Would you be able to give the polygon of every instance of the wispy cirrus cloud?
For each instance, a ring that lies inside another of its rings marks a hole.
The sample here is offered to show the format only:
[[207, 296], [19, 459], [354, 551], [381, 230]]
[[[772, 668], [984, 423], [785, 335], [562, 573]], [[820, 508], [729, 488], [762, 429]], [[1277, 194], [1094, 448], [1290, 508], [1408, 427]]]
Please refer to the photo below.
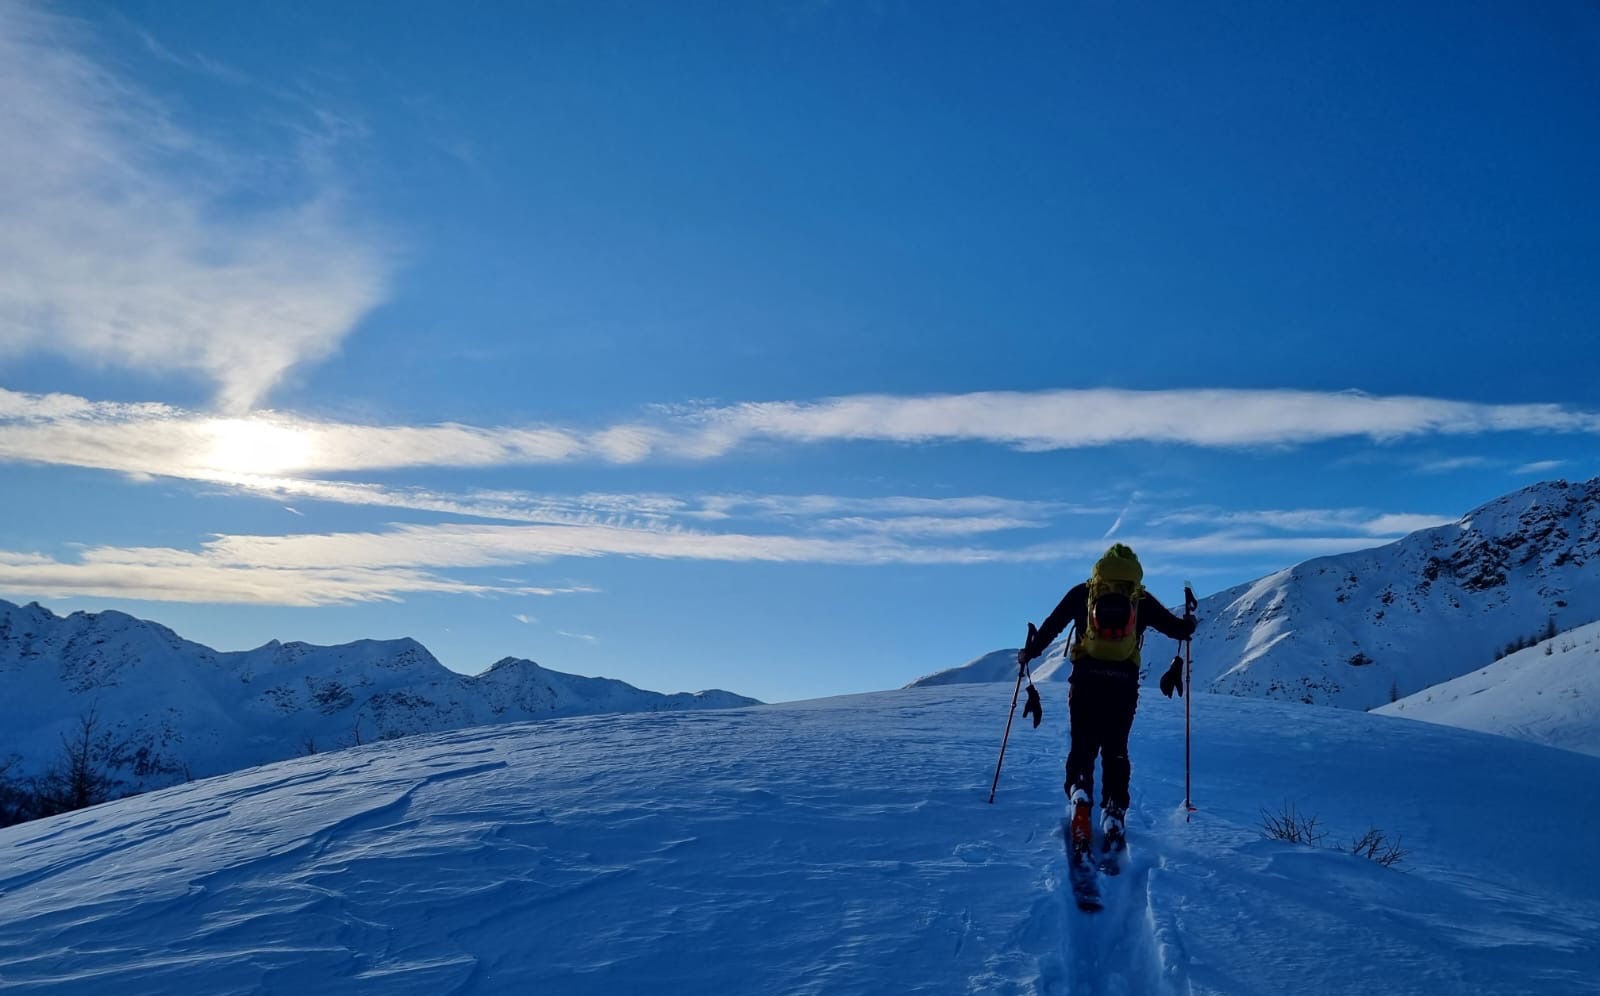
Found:
[[1154, 391], [1103, 389], [1026, 392], [989, 392], [918, 397], [868, 395], [809, 402], [753, 403], [705, 410], [695, 416], [707, 451], [724, 451], [749, 438], [766, 438], [799, 442], [867, 440], [913, 443], [983, 441], [1032, 451], [1081, 448], [1136, 442], [1163, 442], [1208, 447], [1238, 447], [1300, 444], [1339, 438], [1366, 438], [1382, 442], [1424, 435], [1465, 435], [1517, 431], [1600, 433], [1600, 414], [1553, 404], [1493, 405], [1423, 397], [1373, 396], [1360, 393], [1222, 389]]
[[1418, 530], [1459, 521], [1459, 516], [1445, 516], [1420, 513], [1379, 513], [1368, 509], [1352, 508], [1345, 509], [1233, 510], [1205, 507], [1162, 513], [1151, 518], [1150, 524], [1155, 526], [1198, 525], [1227, 529], [1264, 530], [1291, 533], [1318, 532], [1343, 532], [1373, 538], [1401, 536]]
[[231, 535], [215, 537], [193, 551], [162, 547], [90, 547], [69, 560], [30, 552], [0, 551], [0, 590], [48, 596], [80, 595], [194, 603], [239, 603], [302, 606], [396, 600], [408, 594], [551, 595], [591, 592], [588, 586], [534, 586], [516, 582], [463, 580], [457, 575], [468, 569], [524, 565], [564, 558], [620, 557], [709, 561], [864, 565], [896, 563], [978, 563], [1001, 559], [1040, 559], [1054, 555], [1044, 551], [1016, 554], [976, 547], [925, 547], [888, 540], [834, 539], [740, 533], [705, 533], [666, 527], [441, 524], [395, 526], [373, 532], [282, 535]]
[[515, 466], [570, 461], [587, 450], [580, 437], [560, 430], [533, 428], [487, 429], [451, 424], [424, 426], [376, 426], [323, 422], [267, 412], [244, 417], [217, 417], [162, 404], [97, 402], [65, 395], [36, 395], [0, 389], [0, 461], [77, 466], [131, 473], [209, 480], [238, 474], [317, 473], [440, 466], [457, 467]]
[[215, 383], [220, 405], [237, 412], [254, 406], [289, 369], [328, 356], [359, 319], [384, 296], [393, 263], [377, 241], [342, 220], [336, 192], [325, 185], [293, 202], [245, 211], [228, 205], [241, 192], [232, 177], [250, 172], [243, 163], [178, 123], [168, 108], [88, 55], [92, 42], [84, 25], [21, 0], [0, 1], [0, 249], [0, 355], [46, 350], [83, 363], [198, 375]]
[[1562, 460], [1543, 460], [1525, 463], [1515, 468], [1514, 473], [1521, 475], [1529, 474], [1536, 475], [1550, 473], [1567, 465], [1568, 461]]
[[[90, 547], [70, 561], [35, 553], [0, 551], [0, 590], [49, 595], [90, 595], [162, 601], [265, 604], [302, 606], [399, 599], [407, 594], [550, 595], [592, 592], [584, 585], [536, 586], [516, 581], [470, 581], [459, 576], [467, 570], [545, 563], [556, 559], [617, 557], [749, 563], [799, 563], [855, 566], [1019, 564], [1090, 558], [1103, 550], [1106, 541], [1090, 537], [1012, 547], [921, 542], [921, 538], [875, 535], [845, 537], [709, 532], [662, 526], [576, 525], [578, 526], [449, 524], [401, 525], [366, 532], [216, 536], [193, 551], [162, 547]], [[1369, 547], [1373, 539], [1362, 536], [1250, 536], [1220, 531], [1192, 536], [1137, 535], [1123, 538], [1137, 549], [1159, 551], [1161, 557], [1306, 557]]]
[[204, 604], [248, 604], [304, 607], [362, 602], [397, 601], [407, 594], [440, 593], [463, 595], [493, 594], [535, 596], [575, 593], [592, 589], [473, 584], [421, 570], [332, 566], [269, 566], [229, 563], [207, 554], [161, 548], [89, 549], [79, 561], [64, 561], [37, 555], [0, 553], [0, 591], [25, 592], [34, 597], [90, 596]]
[[[923, 397], [862, 396], [811, 403], [755, 404], [662, 413], [653, 425], [480, 427], [449, 423], [419, 426], [338, 423], [269, 412], [241, 418], [218, 418], [164, 405], [106, 403], [58, 395], [34, 395], [0, 389], [0, 459], [94, 467], [136, 473], [204, 478], [221, 474], [320, 474], [420, 467], [505, 467], [584, 461], [627, 464], [649, 459], [708, 460], [727, 456], [742, 446], [761, 440], [804, 444], [857, 441], [917, 444], [984, 442], [1033, 452], [1143, 442], [1226, 448], [1294, 445], [1347, 437], [1387, 441], [1421, 436], [1524, 432], [1600, 434], [1600, 414], [1558, 405], [1492, 405], [1431, 399], [1283, 391], [1089, 391], [1009, 392]], [[1475, 464], [1476, 457], [1430, 467], [1437, 471]]]
[[1416, 467], [1420, 472], [1428, 474], [1444, 474], [1463, 470], [1482, 469], [1495, 466], [1495, 461], [1485, 457], [1471, 455], [1465, 456], [1433, 459], [1422, 462]]
[[551, 495], [507, 490], [441, 491], [364, 483], [243, 475], [218, 475], [210, 483], [262, 497], [431, 512], [466, 518], [553, 525], [636, 525], [647, 528], [718, 525], [740, 522], [822, 533], [876, 534], [926, 537], [974, 535], [1020, 529], [1043, 529], [1067, 516], [1099, 513], [1099, 509], [1060, 502], [979, 495], [950, 497], [715, 494], [677, 496], [655, 493], [590, 493]]

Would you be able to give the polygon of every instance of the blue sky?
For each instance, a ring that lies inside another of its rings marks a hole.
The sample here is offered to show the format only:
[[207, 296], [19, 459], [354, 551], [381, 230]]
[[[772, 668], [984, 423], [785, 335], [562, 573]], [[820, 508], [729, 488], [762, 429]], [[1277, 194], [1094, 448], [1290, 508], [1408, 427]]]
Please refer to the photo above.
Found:
[[1584, 6], [1231, 4], [1224, 13], [1178, 4], [536, 4], [519, 5], [0, 3], [0, 596], [74, 610], [119, 607], [217, 647], [410, 635], [468, 673], [508, 655], [664, 690], [722, 687], [772, 700], [890, 687], [1019, 639], [1113, 538], [1133, 542], [1168, 602], [1191, 577], [1202, 594], [1315, 556], [1383, 542], [1539, 479], [1600, 474], [1600, 186], [1600, 13]]

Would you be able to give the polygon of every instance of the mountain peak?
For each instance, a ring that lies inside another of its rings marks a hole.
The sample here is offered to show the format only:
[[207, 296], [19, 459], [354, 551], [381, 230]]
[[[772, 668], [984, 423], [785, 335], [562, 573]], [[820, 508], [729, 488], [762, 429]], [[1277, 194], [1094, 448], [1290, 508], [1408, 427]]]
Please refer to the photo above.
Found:
[[544, 670], [538, 663], [532, 660], [507, 656], [493, 663], [482, 673], [486, 674], [492, 672], [503, 670], [519, 671], [521, 670], [540, 671]]

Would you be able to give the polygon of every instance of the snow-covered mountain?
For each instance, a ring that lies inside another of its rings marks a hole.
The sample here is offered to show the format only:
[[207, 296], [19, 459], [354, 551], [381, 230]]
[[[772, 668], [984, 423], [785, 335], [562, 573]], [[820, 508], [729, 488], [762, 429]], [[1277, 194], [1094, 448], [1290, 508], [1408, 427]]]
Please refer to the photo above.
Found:
[[[1483, 667], [1497, 659], [1507, 645], [1531, 640], [1555, 626], [1563, 630], [1600, 619], [1600, 477], [1586, 483], [1548, 482], [1528, 487], [1474, 510], [1453, 524], [1427, 529], [1377, 548], [1316, 559], [1199, 600], [1200, 627], [1192, 646], [1197, 687], [1228, 694], [1370, 709]], [[1003, 667], [1003, 650], [939, 675], [940, 682], [1011, 680], [1016, 670]], [[1146, 665], [1162, 663], [1162, 653], [1146, 648]]]
[[1317, 559], [1200, 601], [1202, 624], [1193, 645], [1196, 684], [1214, 691], [1365, 709], [1379, 706], [1493, 663], [1507, 644], [1536, 637], [1553, 624], [1563, 630], [1600, 619], [1600, 480], [1584, 483], [1550, 482], [1532, 486], [1475, 509], [1456, 523], [1420, 531], [1383, 547]]
[[[1456, 729], [1356, 712], [1202, 694], [1193, 700], [1195, 814], [1184, 822], [1183, 709], [1158, 698], [1141, 709], [1131, 744], [1134, 776], [1127, 869], [1107, 885], [1105, 911], [1083, 915], [1067, 899], [1060, 782], [1064, 710], [1040, 729], [1014, 728], [996, 803], [986, 802], [1010, 688], [966, 684], [749, 709], [510, 724], [409, 738], [237, 772], [0, 831], [0, 990], [22, 994], [325, 993], [443, 994], [1095, 993], [1200, 996], [1282, 993], [1589, 995], [1600, 991], [1600, 852], [1587, 828], [1600, 818], [1600, 759]], [[1330, 833], [1321, 848], [1263, 839], [1261, 809], [1277, 812], [1287, 799]], [[1375, 826], [1398, 838], [1409, 853], [1395, 869], [1332, 848]], [[1485, 819], [1484, 799], [1512, 799], [1523, 818]]]
[[329, 647], [275, 641], [250, 651], [222, 652], [182, 639], [166, 627], [113, 611], [58, 616], [36, 603], [21, 607], [0, 599], [0, 759], [17, 754], [11, 777], [34, 775], [58, 757], [64, 737], [79, 737], [85, 716], [95, 717], [94, 737], [127, 790], [140, 790], [304, 754], [428, 731], [448, 730], [499, 722], [599, 713], [735, 707], [756, 704], [756, 700], [718, 690], [670, 695], [641, 690], [621, 681], [565, 674], [507, 657], [476, 677], [451, 672], [414, 640], [364, 641]]
[[[1017, 655], [1020, 648], [1009, 648], [991, 652], [966, 663], [917, 679], [904, 687], [910, 688], [995, 681], [1014, 681], [1018, 673]], [[1041, 657], [1030, 663], [1029, 670], [1033, 680], [1038, 681], [1052, 679], [1066, 664], [1064, 657], [1066, 640], [1057, 640]]]
[[1375, 712], [1505, 735], [1600, 756], [1600, 622], [1565, 632], [1501, 659], [1481, 670], [1444, 682], [1380, 708]]

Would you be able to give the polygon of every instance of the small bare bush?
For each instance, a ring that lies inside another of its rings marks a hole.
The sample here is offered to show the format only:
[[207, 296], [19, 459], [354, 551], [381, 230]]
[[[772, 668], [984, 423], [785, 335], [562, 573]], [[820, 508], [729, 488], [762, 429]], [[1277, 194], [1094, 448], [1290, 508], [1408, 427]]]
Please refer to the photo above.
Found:
[[1401, 839], [1397, 836], [1391, 839], [1385, 831], [1374, 827], [1369, 829], [1352, 841], [1348, 849], [1350, 853], [1367, 858], [1387, 868], [1393, 866], [1402, 860], [1408, 853], [1401, 845]]
[[[1328, 835], [1326, 830], [1320, 827], [1317, 816], [1302, 814], [1293, 803], [1285, 802], [1277, 812], [1261, 809], [1262, 833], [1266, 838], [1317, 847], [1322, 846]], [[1402, 847], [1400, 838], [1373, 826], [1350, 841], [1348, 846], [1333, 845], [1331, 849], [1367, 858], [1386, 868], [1394, 867], [1410, 853]]]
[[1277, 814], [1265, 809], [1261, 809], [1263, 834], [1269, 839], [1282, 840], [1293, 843], [1317, 846], [1326, 838], [1326, 832], [1318, 828], [1317, 816], [1302, 816], [1293, 803], [1285, 802]]

